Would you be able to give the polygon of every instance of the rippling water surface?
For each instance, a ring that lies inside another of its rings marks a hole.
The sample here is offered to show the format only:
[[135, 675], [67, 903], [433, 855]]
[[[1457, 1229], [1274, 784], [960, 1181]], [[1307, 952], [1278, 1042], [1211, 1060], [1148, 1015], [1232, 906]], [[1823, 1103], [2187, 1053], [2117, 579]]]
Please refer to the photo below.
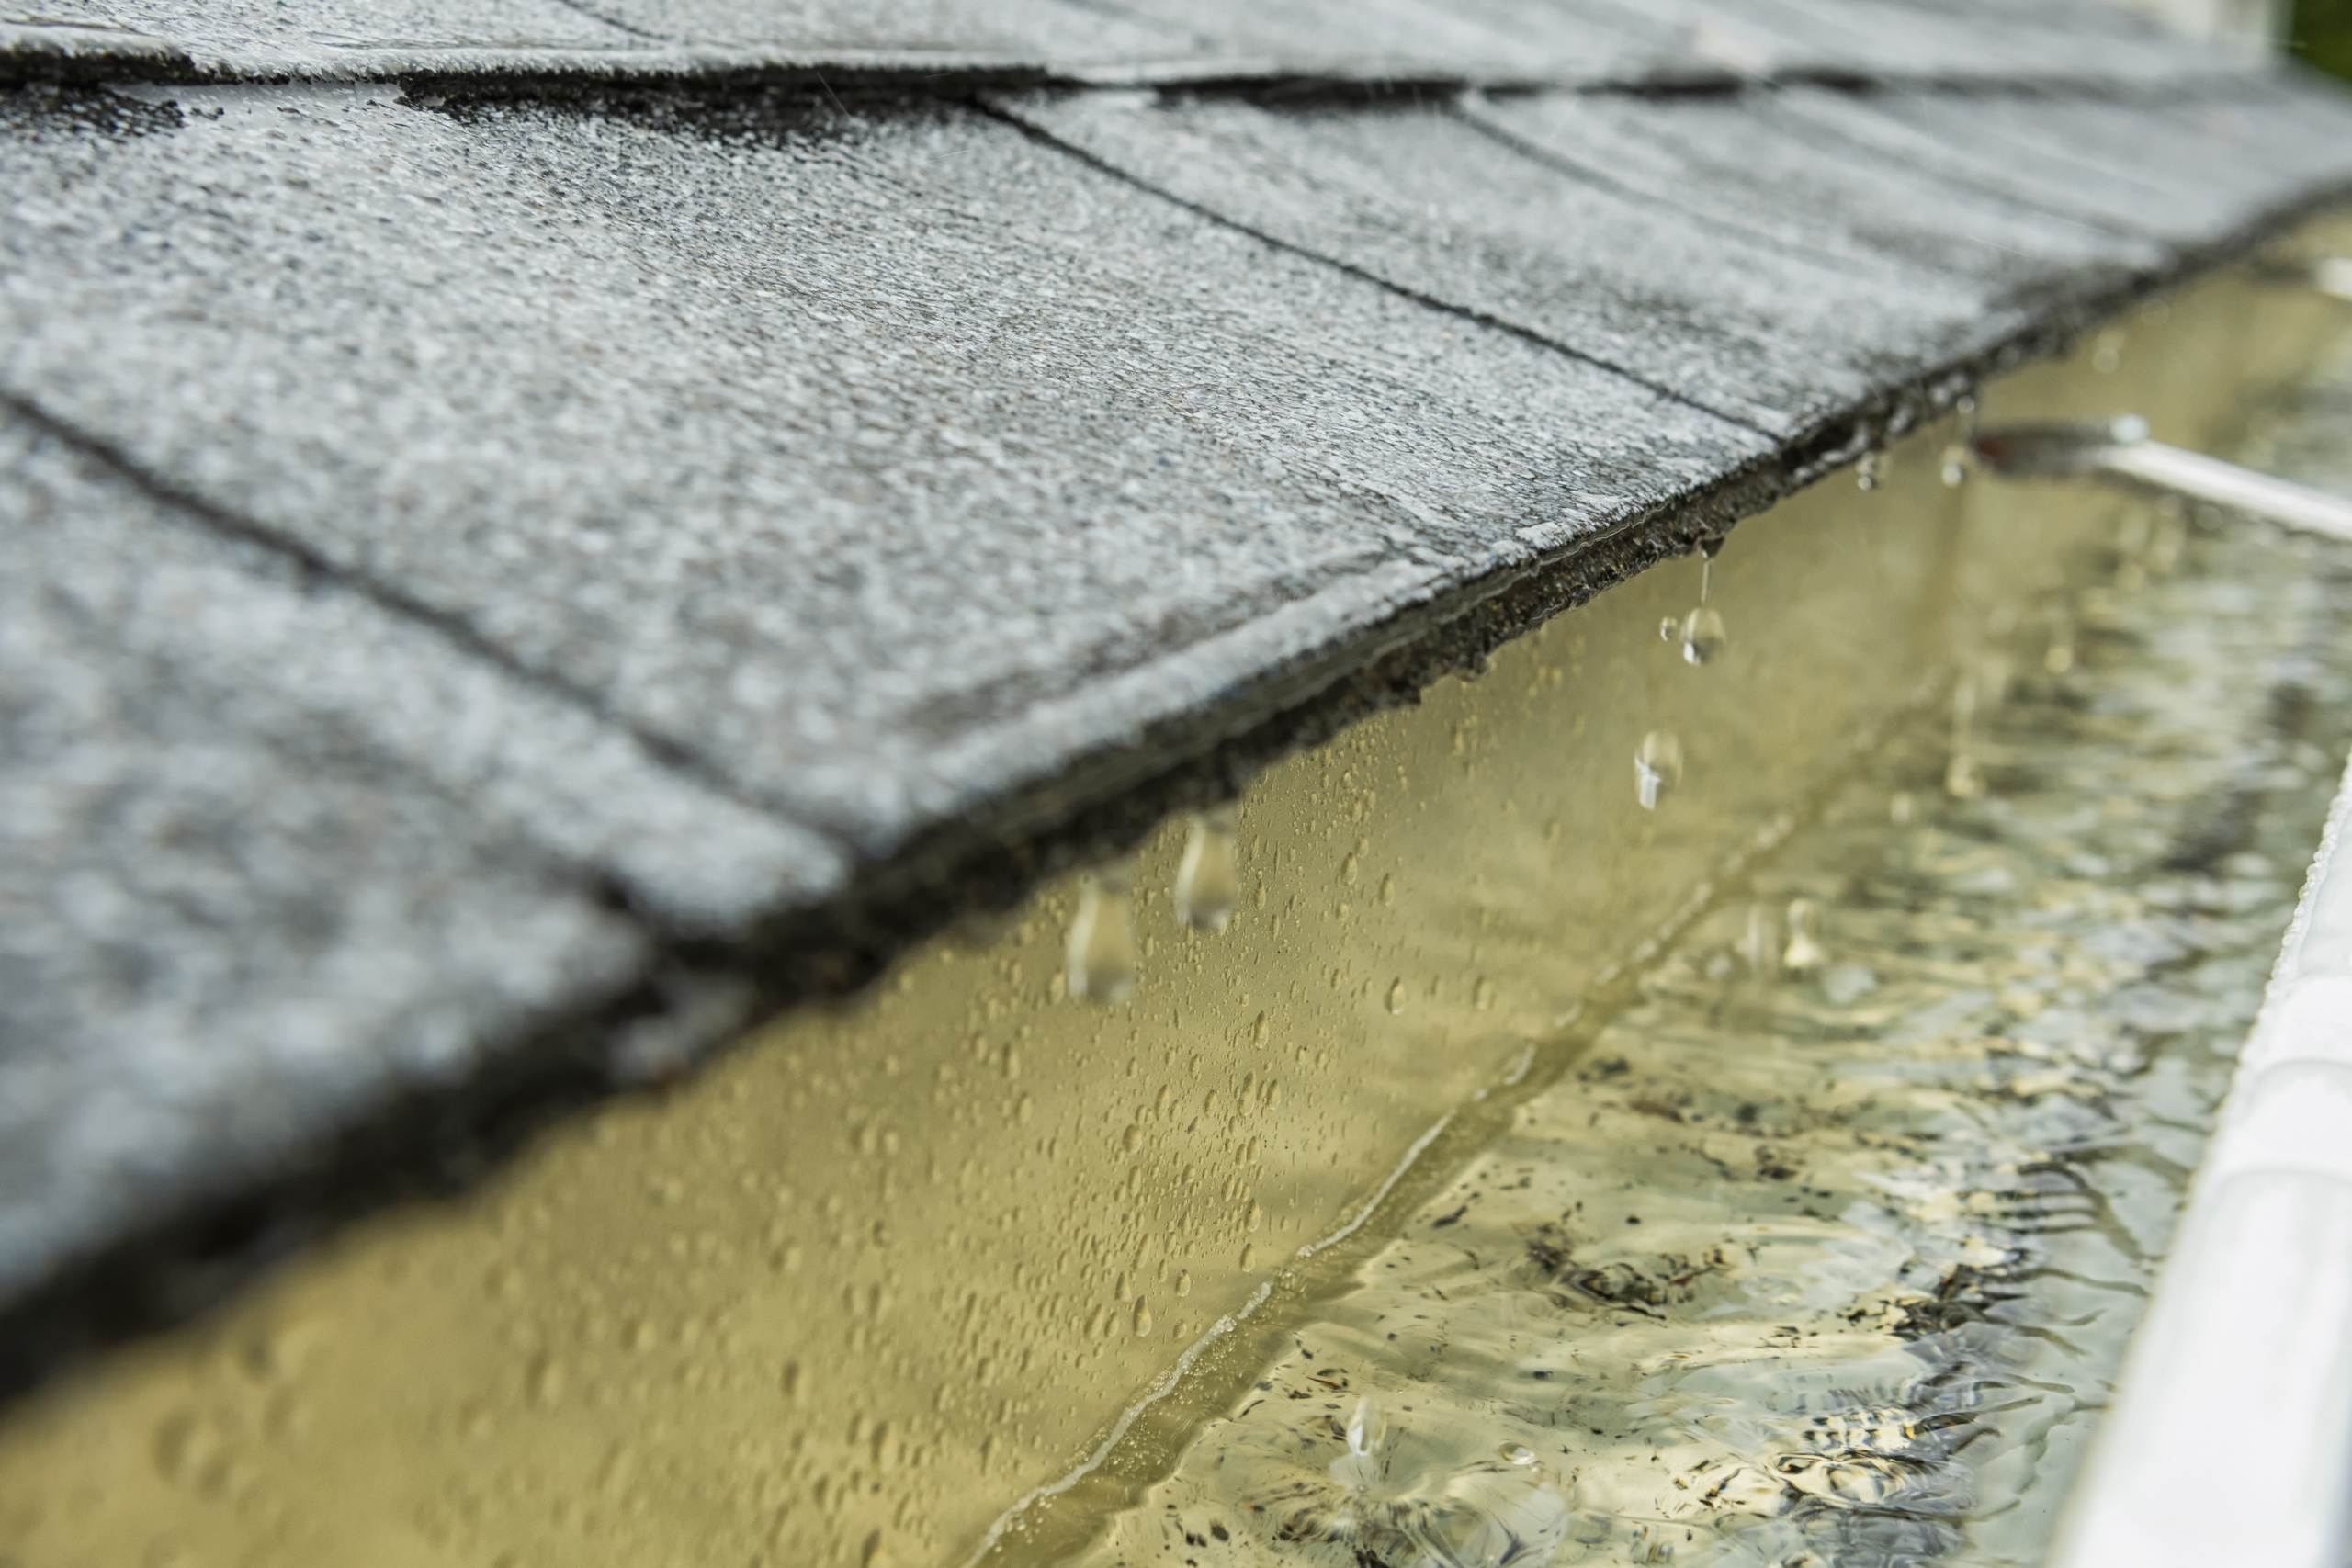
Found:
[[[1958, 769], [1949, 709], [1896, 738], [1733, 899], [1690, 928], [1568, 1075], [1522, 1105], [1511, 1126], [1394, 1238], [1092, 1551], [1097, 1563], [1432, 1568], [1656, 1562], [1856, 1567], [2037, 1562], [2134, 1322], [2320, 830], [2352, 720], [2352, 556], [2237, 525], [2185, 527], [2154, 511], [2128, 526], [2108, 584], [2017, 610], [1962, 682], [1975, 705]], [[2345, 479], [2346, 381], [2267, 448], [2279, 467]]]

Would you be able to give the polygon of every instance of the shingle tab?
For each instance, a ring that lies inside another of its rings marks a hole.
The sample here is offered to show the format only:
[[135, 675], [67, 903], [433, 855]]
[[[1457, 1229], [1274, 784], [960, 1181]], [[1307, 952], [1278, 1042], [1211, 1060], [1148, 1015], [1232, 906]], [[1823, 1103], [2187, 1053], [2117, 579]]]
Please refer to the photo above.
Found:
[[2243, 91], [2161, 104], [1997, 95], [1793, 91], [1775, 96], [1765, 112], [1826, 132], [1953, 184], [2162, 241], [2180, 251], [2225, 243], [2267, 208], [2313, 187], [2342, 189], [2344, 134], [2352, 125], [2338, 99], [2279, 86], [2263, 94]]
[[1998, 310], [2051, 291], [2086, 293], [2157, 272], [2169, 259], [2162, 246], [1945, 181], [1775, 113], [1773, 94], [1661, 102], [1625, 95], [1547, 94], [1479, 98], [1464, 112], [1530, 152], [1644, 202], [1836, 265], [1862, 261], [1897, 271], [1940, 275], [1973, 283], [1985, 310]]
[[2167, 84], [2215, 73], [2213, 60], [2120, 17], [2096, 0], [2009, 11], [1996, 23], [1917, 0], [1680, 0], [1640, 6], [1611, 0], [1298, 0], [1275, 7], [1232, 0], [1124, 0], [1114, 6], [1084, 0], [405, 0], [390, 7], [327, 0], [300, 6], [171, 0], [59, 0], [32, 17], [0, 24], [0, 73], [52, 69], [62, 58], [114, 53], [130, 76], [159, 67], [327, 79], [426, 73], [451, 78], [554, 75], [732, 76], [775, 67], [842, 73], [1016, 70], [1083, 81], [1247, 76], [1507, 82], [1566, 85], [1821, 75], [1911, 82], [2036, 79]]
[[[81, 454], [11, 418], [0, 422], [0, 1300], [17, 1293], [76, 1254], [295, 1163], [359, 1113], [469, 1077], [515, 1032], [633, 982], [649, 956], [641, 932], [603, 907], [594, 886], [514, 832], [493, 807], [427, 786], [341, 724], [303, 724], [268, 681], [244, 685], [255, 658], [301, 659], [306, 634], [334, 635], [340, 618], [281, 573], [254, 570]], [[319, 647], [308, 657], [330, 664], [350, 650]], [[376, 674], [395, 682], [403, 668], [384, 659]], [[289, 668], [279, 686], [319, 678]]]
[[1509, 152], [1448, 107], [1280, 111], [1223, 98], [1185, 101], [1100, 93], [1023, 97], [1014, 112], [1072, 146], [1240, 225], [1415, 293], [1517, 328], [1777, 437], [1796, 437], [1894, 382], [1973, 352], [2018, 324], [1955, 278], [1871, 262], [1805, 254]]

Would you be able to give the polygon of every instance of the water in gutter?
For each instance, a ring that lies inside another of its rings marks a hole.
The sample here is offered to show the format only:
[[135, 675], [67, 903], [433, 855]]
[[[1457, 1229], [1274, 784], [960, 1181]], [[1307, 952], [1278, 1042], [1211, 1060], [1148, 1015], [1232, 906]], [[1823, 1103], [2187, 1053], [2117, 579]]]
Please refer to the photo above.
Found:
[[[1510, 1563], [1735, 1563], [1773, 1568], [2037, 1563], [2114, 1380], [2324, 820], [2352, 726], [2352, 563], [2342, 547], [2152, 505], [2128, 514], [2098, 582], [2001, 612], [1945, 703], [1896, 734], [1794, 835], [1649, 967], [1574, 1067], [1517, 1105], [1507, 1128], [1288, 1331], [1279, 1354], [1103, 1531], [1083, 1561], [1101, 1565], [1330, 1564], [1332, 1568], [1503, 1568]], [[2352, 374], [2317, 387], [2248, 454], [2290, 477], [2352, 494]]]

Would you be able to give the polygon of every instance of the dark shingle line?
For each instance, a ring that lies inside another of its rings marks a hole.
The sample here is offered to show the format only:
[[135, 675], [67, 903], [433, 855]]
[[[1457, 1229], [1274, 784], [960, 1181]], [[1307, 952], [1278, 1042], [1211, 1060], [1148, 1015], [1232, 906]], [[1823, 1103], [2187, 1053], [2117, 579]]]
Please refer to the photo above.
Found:
[[680, 41], [673, 37], [647, 30], [617, 17], [606, 14], [603, 9], [582, 0], [556, 0], [557, 5], [619, 32], [655, 43], [674, 45]]
[[[1260, 91], [1283, 84], [1313, 84], [1339, 93], [1378, 94], [1410, 83], [1431, 90], [1574, 91], [1655, 96], [1794, 84], [1964, 92], [2034, 92], [2155, 102], [2211, 82], [2247, 79], [2244, 68], [2185, 69], [2159, 77], [2112, 77], [2071, 73], [1994, 77], [1966, 72], [1881, 72], [1822, 63], [1745, 75], [1696, 61], [1635, 74], [1514, 76], [1452, 68], [1352, 70], [1255, 57], [1089, 63], [967, 51], [782, 50], [706, 45], [647, 31], [605, 15], [592, 0], [559, 0], [568, 7], [654, 48], [492, 46], [354, 47], [306, 62], [272, 54], [209, 50], [201, 64], [174, 38], [156, 36], [150, 50], [59, 51], [7, 48], [0, 29], [0, 81], [153, 82], [217, 85], [298, 80], [398, 82], [449, 90], [561, 96], [588, 87], [656, 88], [700, 84], [800, 85], [822, 73], [836, 86], [908, 97], [966, 97], [974, 92], [1026, 87], [1160, 87], [1198, 91]], [[1115, 0], [1101, 0], [1099, 9], [1116, 11]]]
[[1517, 337], [1537, 346], [1607, 372], [1667, 400], [1752, 433], [1781, 447], [1783, 437], [1741, 416], [1723, 411], [1613, 362], [1506, 319], [1419, 290], [1339, 258], [1280, 238], [1207, 206], [1189, 200], [1059, 137], [999, 104], [982, 98], [976, 107], [1040, 142], [1096, 170], [1229, 230], [1243, 233], [1265, 245], [1333, 269], [1420, 305]]
[[852, 851], [832, 834], [710, 768], [694, 750], [629, 722], [587, 692], [555, 674], [517, 660], [461, 617], [383, 582], [367, 570], [340, 564], [297, 537], [223, 506], [152, 471], [114, 443], [46, 410], [23, 393], [0, 388], [0, 405], [52, 438], [102, 464], [148, 497], [191, 518], [219, 535], [268, 550], [291, 564], [308, 579], [331, 583], [404, 619], [427, 626], [461, 650], [625, 735], [643, 748], [649, 757], [723, 798], [786, 822], [849, 854]]

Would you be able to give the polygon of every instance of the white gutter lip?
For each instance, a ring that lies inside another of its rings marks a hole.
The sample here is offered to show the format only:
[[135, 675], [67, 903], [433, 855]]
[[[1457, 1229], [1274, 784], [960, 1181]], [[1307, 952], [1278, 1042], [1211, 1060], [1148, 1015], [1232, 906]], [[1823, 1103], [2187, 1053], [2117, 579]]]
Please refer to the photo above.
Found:
[[2352, 854], [2342, 850], [2352, 810], [2352, 773], [2346, 773], [2257, 1021], [2245, 1048], [2144, 1322], [2134, 1337], [2119, 1389], [2064, 1516], [2050, 1562], [2053, 1568], [2343, 1568], [2352, 1539]]

